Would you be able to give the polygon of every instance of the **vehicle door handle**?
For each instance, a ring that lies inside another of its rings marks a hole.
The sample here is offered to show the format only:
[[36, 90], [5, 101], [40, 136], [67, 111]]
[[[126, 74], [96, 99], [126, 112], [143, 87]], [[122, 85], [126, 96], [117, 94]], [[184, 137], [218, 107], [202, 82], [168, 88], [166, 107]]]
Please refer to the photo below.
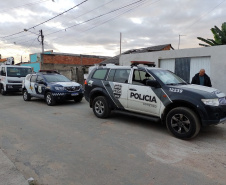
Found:
[[138, 91], [136, 89], [131, 88], [128, 90], [134, 91]]

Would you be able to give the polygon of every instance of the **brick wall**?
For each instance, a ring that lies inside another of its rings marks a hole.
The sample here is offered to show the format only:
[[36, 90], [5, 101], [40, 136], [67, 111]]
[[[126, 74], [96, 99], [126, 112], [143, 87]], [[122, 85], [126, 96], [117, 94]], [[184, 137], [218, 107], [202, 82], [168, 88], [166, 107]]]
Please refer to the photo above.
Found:
[[171, 46], [169, 45], [163, 49], [161, 50], [170, 50], [171, 48]]
[[92, 65], [97, 64], [105, 60], [107, 58], [100, 58], [93, 56], [79, 56], [55, 55], [51, 55], [45, 54], [47, 55], [43, 55], [43, 63], [47, 64], [58, 64], [81, 65]]

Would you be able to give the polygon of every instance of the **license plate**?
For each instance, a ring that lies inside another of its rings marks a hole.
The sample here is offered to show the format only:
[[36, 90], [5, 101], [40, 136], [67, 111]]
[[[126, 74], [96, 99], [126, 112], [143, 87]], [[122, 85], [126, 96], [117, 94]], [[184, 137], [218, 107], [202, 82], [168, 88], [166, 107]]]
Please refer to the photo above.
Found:
[[80, 94], [76, 93], [72, 93], [71, 96], [78, 96]]

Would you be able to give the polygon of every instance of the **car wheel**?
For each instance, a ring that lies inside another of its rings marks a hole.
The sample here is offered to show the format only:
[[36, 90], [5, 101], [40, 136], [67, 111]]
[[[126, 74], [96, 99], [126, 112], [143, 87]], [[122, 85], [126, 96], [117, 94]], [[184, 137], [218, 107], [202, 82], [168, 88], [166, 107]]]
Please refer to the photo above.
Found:
[[104, 96], [99, 96], [95, 98], [93, 102], [93, 106], [92, 104], [94, 114], [99, 118], [107, 118], [110, 114], [110, 109], [108, 105], [107, 100]]
[[55, 105], [56, 102], [54, 98], [53, 97], [52, 93], [50, 92], [48, 92], [45, 97], [45, 98], [47, 105], [51, 106]]
[[6, 91], [4, 91], [4, 88], [2, 84], [0, 91], [0, 92], [2, 95], [6, 95]]
[[190, 139], [194, 137], [199, 133], [200, 129], [200, 122], [198, 117], [197, 114], [190, 109], [185, 107], [178, 107], [173, 109], [167, 114], [166, 121], [166, 125], [168, 130], [176, 137], [182, 139]]
[[24, 91], [23, 89], [23, 97], [24, 101], [30, 101], [31, 99], [31, 95], [27, 92], [26, 88]]
[[77, 102], [81, 102], [83, 98], [82, 96], [79, 96], [73, 99], [75, 100], [73, 101]]

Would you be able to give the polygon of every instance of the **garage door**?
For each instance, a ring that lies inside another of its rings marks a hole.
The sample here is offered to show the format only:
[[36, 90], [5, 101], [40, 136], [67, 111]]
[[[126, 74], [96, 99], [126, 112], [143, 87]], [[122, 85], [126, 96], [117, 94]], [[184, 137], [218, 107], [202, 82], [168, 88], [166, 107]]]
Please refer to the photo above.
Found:
[[199, 72], [201, 68], [202, 69], [205, 69], [207, 75], [211, 77], [210, 68], [210, 57], [199, 57], [195, 58], [191, 58], [190, 67], [190, 83], [195, 74]]
[[175, 59], [164, 59], [160, 60], [160, 68], [166, 69], [171, 71], [174, 72], [175, 70]]

